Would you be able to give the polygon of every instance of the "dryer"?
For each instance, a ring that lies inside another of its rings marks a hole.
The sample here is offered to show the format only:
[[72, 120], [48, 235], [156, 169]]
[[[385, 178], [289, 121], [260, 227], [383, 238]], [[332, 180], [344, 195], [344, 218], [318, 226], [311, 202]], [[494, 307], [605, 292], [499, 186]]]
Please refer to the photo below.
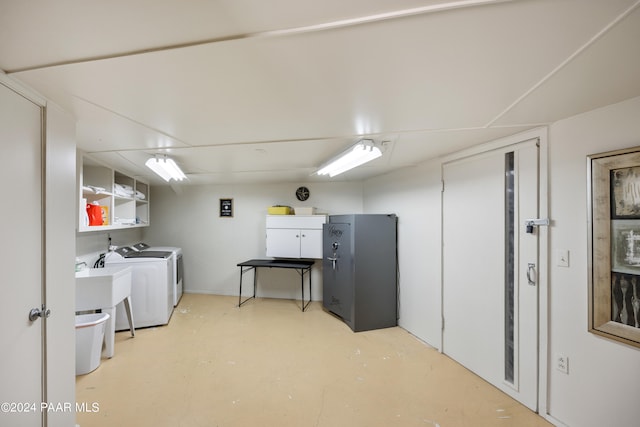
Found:
[[[136, 328], [143, 327], [163, 325], [168, 323], [173, 311], [174, 303], [173, 268], [173, 252], [167, 251], [152, 251], [138, 252], [129, 247], [123, 246], [105, 256], [105, 265], [124, 265], [132, 267], [131, 300], [132, 311]], [[123, 310], [116, 310], [116, 330], [128, 330], [128, 322]]]
[[132, 246], [132, 248], [138, 251], [168, 251], [173, 253], [173, 269], [174, 303], [176, 307], [183, 293], [183, 255], [182, 248], [170, 246], [150, 246], [145, 243], [141, 242]]

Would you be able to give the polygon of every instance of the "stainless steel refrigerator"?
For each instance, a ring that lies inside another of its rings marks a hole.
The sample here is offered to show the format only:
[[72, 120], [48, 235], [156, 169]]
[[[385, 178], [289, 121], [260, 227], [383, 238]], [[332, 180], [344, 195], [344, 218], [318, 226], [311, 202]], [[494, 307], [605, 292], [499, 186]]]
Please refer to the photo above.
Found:
[[328, 221], [323, 227], [323, 307], [341, 318], [355, 332], [397, 326], [397, 217], [393, 214], [359, 214], [357, 215], [337, 215], [329, 216]]

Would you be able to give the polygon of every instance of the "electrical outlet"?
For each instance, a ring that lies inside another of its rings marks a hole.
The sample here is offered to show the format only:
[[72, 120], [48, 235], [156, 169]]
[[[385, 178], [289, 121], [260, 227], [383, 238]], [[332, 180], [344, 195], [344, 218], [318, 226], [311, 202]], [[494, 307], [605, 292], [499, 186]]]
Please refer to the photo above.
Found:
[[557, 354], [556, 357], [556, 369], [559, 371], [565, 373], [563, 374], [568, 374], [569, 368], [569, 360], [567, 356], [563, 354]]

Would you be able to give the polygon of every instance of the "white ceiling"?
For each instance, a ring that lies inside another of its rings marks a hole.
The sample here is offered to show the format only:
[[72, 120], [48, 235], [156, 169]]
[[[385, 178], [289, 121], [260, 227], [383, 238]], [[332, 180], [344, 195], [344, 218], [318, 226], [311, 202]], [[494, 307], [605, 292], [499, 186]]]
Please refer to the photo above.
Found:
[[77, 119], [78, 147], [116, 168], [162, 185], [143, 164], [154, 153], [169, 153], [187, 173], [191, 184], [253, 182], [307, 182], [328, 180], [312, 174], [324, 161], [365, 135], [385, 144], [383, 157], [333, 180], [358, 180], [373, 176], [640, 95], [640, 0], [478, 0], [456, 1], [420, 0], [156, 0], [0, 0], [0, 69], [74, 114]]

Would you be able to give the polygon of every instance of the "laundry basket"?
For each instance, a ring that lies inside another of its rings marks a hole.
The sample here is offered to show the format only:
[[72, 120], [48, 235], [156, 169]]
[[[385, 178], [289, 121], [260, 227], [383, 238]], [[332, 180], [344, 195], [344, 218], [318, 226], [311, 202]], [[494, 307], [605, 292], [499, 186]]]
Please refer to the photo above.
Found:
[[104, 338], [105, 324], [110, 316], [106, 313], [99, 313], [95, 314], [88, 314], [76, 315], [75, 319], [76, 337], [76, 375], [82, 375], [94, 371], [100, 364], [103, 340]]

